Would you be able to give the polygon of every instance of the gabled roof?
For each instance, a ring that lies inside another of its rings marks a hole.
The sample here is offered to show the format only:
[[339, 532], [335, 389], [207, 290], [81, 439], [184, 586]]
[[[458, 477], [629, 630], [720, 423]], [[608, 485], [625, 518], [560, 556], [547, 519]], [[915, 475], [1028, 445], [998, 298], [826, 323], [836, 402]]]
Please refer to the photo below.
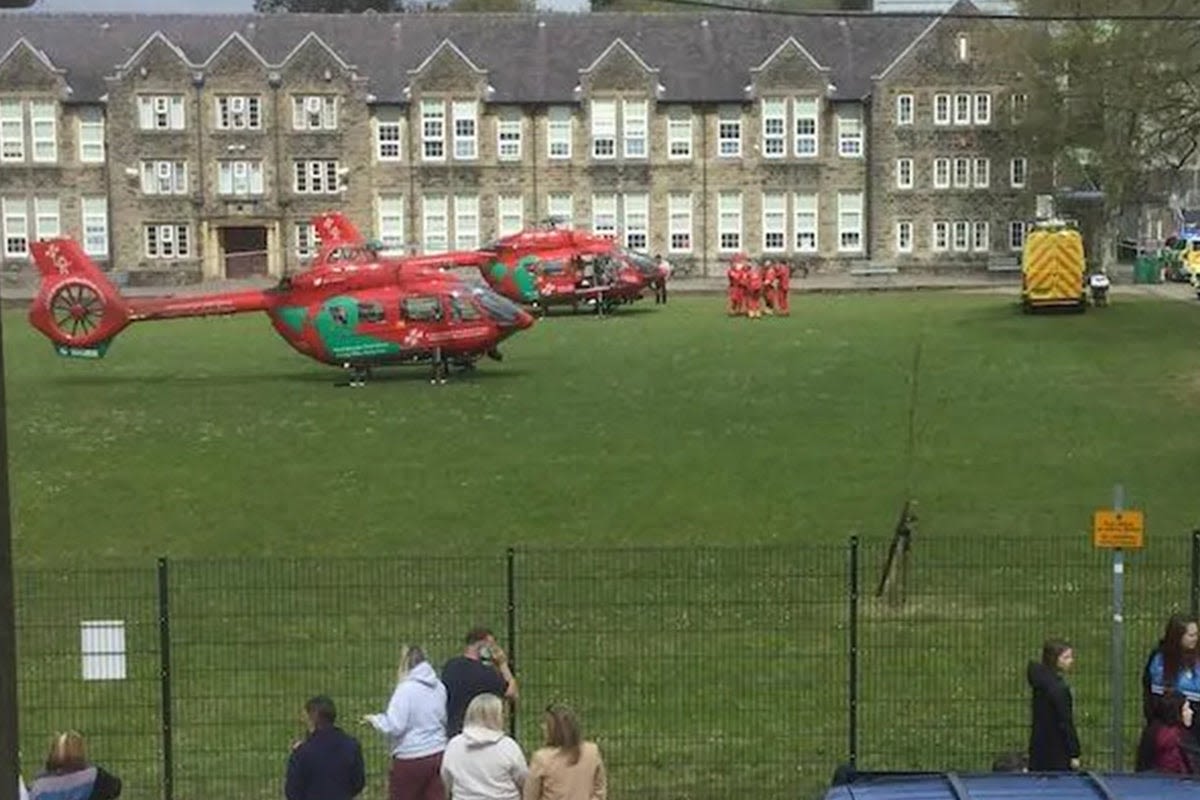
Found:
[[21, 48], [25, 48], [35, 56], [35, 58], [45, 66], [47, 70], [57, 74], [64, 74], [66, 71], [58, 67], [48, 58], [46, 54], [33, 45], [29, 40], [24, 37], [20, 37], [14, 42], [7, 49], [0, 58], [0, 65], [4, 64], [11, 57]]
[[620, 37], [616, 37], [587, 67], [579, 69], [579, 73], [584, 74], [590, 73], [609, 56], [612, 51], [619, 48], [631, 56], [644, 71], [651, 74], [659, 72], [658, 68], [653, 68], [632, 48]]
[[416, 75], [424, 71], [433, 60], [444, 50], [448, 49], [460, 60], [468, 66], [468, 68], [477, 73], [482, 74], [486, 73], [486, 70], [479, 67], [451, 40], [448, 38], [442, 41], [417, 67], [408, 71], [408, 75]]
[[76, 102], [96, 102], [106, 90], [103, 77], [125, 63], [156, 34], [176, 48], [190, 65], [201, 66], [236, 32], [270, 65], [281, 65], [302, 44], [315, 38], [369, 81], [366, 90], [381, 103], [402, 103], [410, 73], [449, 40], [497, 87], [492, 102], [572, 103], [580, 70], [588, 68], [596, 51], [618, 41], [658, 69], [663, 102], [742, 102], [752, 69], [767, 60], [782, 40], [792, 39], [828, 70], [828, 80], [837, 87], [832, 99], [858, 99], [871, 92], [871, 76], [883, 70], [928, 26], [930, 18], [884, 18], [873, 15], [819, 17], [749, 12], [536, 14], [442, 13], [329, 15], [322, 14], [220, 15], [43, 14], [0, 13], [0, 52], [23, 38], [65, 72]]
[[245, 47], [262, 65], [265, 69], [269, 66], [264, 58], [242, 34], [240, 31], [234, 31], [220, 44], [200, 66], [203, 68], [208, 68], [228, 46], [236, 42]]
[[124, 62], [117, 65], [117, 71], [123, 71], [128, 69], [141, 58], [142, 54], [152, 45], [157, 42], [161, 42], [178, 57], [182, 64], [189, 66], [196, 66], [180, 48], [159, 30], [155, 30]]
[[[929, 33], [935, 29], [942, 20], [942, 14], [933, 18], [925, 28], [886, 67], [872, 78], [879, 80], [884, 80], [890, 71], [903, 61], [919, 44]], [[968, 14], [977, 14], [979, 10], [970, 0], [958, 0], [952, 7], [946, 10], [944, 14], [953, 14], [957, 16]]]
[[799, 51], [802, 55], [806, 57], [816, 71], [828, 71], [828, 68], [819, 63], [813, 56], [810, 51], [806, 48], [792, 36], [788, 36], [770, 55], [759, 64], [749, 70], [753, 73], [757, 73], [764, 70], [780, 55], [790, 46]]

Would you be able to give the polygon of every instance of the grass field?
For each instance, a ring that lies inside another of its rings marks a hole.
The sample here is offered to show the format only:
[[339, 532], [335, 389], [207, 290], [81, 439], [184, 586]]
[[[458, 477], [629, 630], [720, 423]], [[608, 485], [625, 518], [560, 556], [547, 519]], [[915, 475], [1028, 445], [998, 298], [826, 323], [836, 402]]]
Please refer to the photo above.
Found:
[[[66, 716], [100, 737], [96, 751], [143, 779], [129, 796], [154, 798], [159, 685], [155, 557], [171, 557], [176, 711], [177, 797], [277, 794], [279, 766], [301, 695], [327, 687], [354, 716], [385, 702], [398, 636], [420, 636], [444, 659], [462, 628], [480, 618], [504, 627], [505, 547], [518, 547], [522, 679], [533, 710], [553, 696], [575, 701], [615, 762], [614, 783], [644, 797], [718, 797], [751, 787], [782, 793], [814, 789], [845, 754], [845, 540], [864, 535], [863, 581], [873, 583], [898, 507], [910, 489], [922, 508], [910, 604], [898, 610], [863, 601], [862, 754], [869, 766], [958, 766], [1019, 740], [1025, 705], [1022, 666], [1051, 622], [1080, 641], [1080, 712], [1097, 754], [1105, 747], [1107, 614], [1105, 561], [1087, 547], [1088, 518], [1123, 480], [1131, 503], [1147, 510], [1150, 546], [1131, 566], [1131, 674], [1170, 605], [1187, 601], [1187, 533], [1197, 521], [1193, 473], [1200, 462], [1190, 421], [1200, 396], [1200, 315], [1189, 303], [1120, 298], [1112, 308], [1080, 316], [1027, 318], [1000, 295], [800, 296], [790, 320], [726, 320], [718, 297], [675, 298], [665, 310], [643, 305], [609, 319], [552, 317], [508, 344], [505, 361], [443, 387], [430, 387], [423, 370], [398, 371], [363, 389], [333, 389], [338, 372], [300, 358], [255, 317], [146, 325], [123, 334], [102, 363], [60, 361], [18, 314], [5, 315], [11, 465], [21, 612], [26, 750]], [[78, 620], [106, 615], [130, 621], [131, 680], [121, 685], [78, 684]], [[913, 456], [908, 458], [912, 366], [921, 342]], [[522, 715], [522, 743], [535, 745], [535, 714]], [[374, 758], [373, 793], [382, 786], [376, 741], [363, 735]], [[656, 553], [613, 548], [682, 546]]]

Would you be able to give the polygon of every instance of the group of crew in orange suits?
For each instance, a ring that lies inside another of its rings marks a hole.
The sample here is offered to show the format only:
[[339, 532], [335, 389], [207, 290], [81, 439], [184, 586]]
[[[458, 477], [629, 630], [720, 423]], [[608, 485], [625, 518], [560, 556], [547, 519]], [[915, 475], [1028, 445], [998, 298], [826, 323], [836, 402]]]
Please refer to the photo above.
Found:
[[790, 267], [786, 264], [764, 259], [761, 265], [754, 265], [745, 254], [739, 254], [733, 258], [727, 271], [728, 284], [728, 315], [733, 316], [745, 316], [752, 319], [762, 318], [763, 314], [786, 316], [790, 313], [789, 301]]

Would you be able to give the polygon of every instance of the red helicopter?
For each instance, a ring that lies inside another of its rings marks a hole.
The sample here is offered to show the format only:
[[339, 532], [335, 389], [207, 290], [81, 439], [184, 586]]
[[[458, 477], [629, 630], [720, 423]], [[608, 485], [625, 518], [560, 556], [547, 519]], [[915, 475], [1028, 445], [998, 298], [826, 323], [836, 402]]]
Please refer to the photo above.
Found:
[[[381, 260], [368, 245], [348, 245], [329, 235], [312, 267], [269, 288], [181, 298], [123, 298], [75, 241], [64, 237], [31, 243], [32, 256], [43, 278], [29, 313], [30, 323], [52, 341], [60, 356], [96, 359], [105, 356], [113, 338], [132, 322], [266, 311], [275, 330], [296, 350], [323, 363], [340, 366], [350, 372], [349, 386], [363, 386], [375, 366], [432, 364], [432, 382], [445, 383], [451, 365], [469, 369], [484, 355], [500, 361], [499, 343], [535, 322], [527, 311], [485, 286], [471, 285], [440, 269], [446, 258]], [[340, 215], [326, 215], [313, 220], [320, 231], [337, 224]]]
[[479, 266], [485, 280], [497, 291], [510, 299], [539, 307], [569, 305], [576, 310], [583, 303], [594, 302], [597, 313], [601, 314], [617, 305], [630, 303], [640, 298], [646, 289], [666, 276], [654, 259], [619, 246], [608, 237], [561, 227], [562, 219], [550, 218], [541, 225], [501, 238], [482, 251], [484, 263]]

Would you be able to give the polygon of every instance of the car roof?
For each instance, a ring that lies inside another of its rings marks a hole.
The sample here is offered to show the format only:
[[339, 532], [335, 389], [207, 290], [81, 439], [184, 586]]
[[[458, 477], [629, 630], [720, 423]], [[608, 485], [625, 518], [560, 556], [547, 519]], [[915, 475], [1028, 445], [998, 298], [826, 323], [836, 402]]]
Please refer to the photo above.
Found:
[[1200, 777], [1143, 773], [1136, 774], [1083, 772], [1079, 773], [860, 773], [845, 784], [831, 788], [825, 795], [825, 800], [1038, 800], [1042, 798], [1058, 800], [1176, 800], [1200, 798]]

